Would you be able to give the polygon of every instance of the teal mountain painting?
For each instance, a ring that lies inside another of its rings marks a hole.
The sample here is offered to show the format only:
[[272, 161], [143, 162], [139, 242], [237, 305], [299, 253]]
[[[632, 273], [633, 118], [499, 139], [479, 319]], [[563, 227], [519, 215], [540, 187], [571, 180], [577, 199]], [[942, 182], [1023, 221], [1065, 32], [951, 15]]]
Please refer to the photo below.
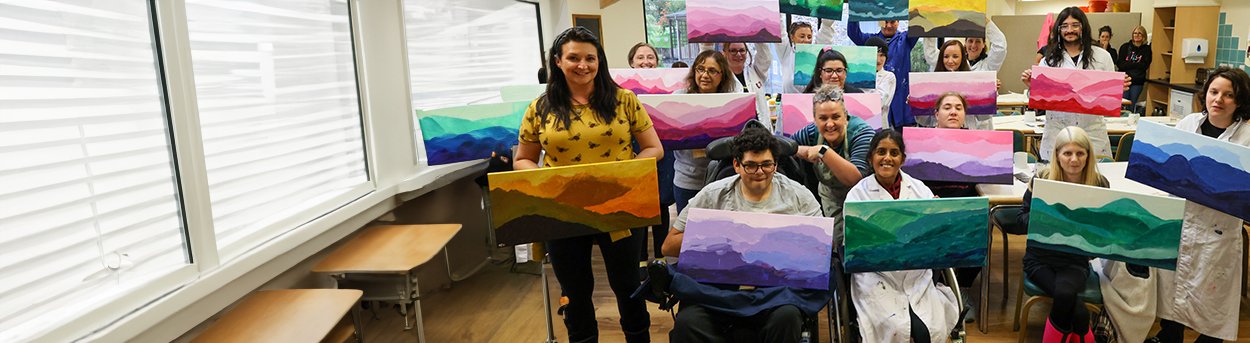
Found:
[[1159, 268], [1174, 270], [1178, 253], [1184, 206], [1183, 199], [1132, 193], [1103, 188], [1046, 180], [1036, 180], [1034, 184], [1034, 196], [1030, 204], [1028, 244], [1053, 250], [1120, 261]]
[[416, 114], [424, 141], [424, 145], [429, 165], [437, 165], [488, 158], [493, 151], [508, 151], [517, 141], [520, 123], [530, 101], [513, 102], [464, 106], [431, 110], [417, 110]]
[[844, 207], [845, 223], [845, 237], [844, 266], [847, 272], [872, 272], [963, 267], [979, 267], [985, 265], [988, 242], [988, 198], [952, 198], [945, 199], [890, 200], [884, 201], [847, 201]]

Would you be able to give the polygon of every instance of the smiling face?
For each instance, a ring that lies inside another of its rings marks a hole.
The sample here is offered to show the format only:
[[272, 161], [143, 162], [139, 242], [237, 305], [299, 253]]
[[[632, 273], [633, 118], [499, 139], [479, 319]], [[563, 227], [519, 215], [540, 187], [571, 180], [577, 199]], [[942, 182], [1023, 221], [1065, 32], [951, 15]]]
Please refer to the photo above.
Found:
[[745, 43], [731, 43], [726, 47], [725, 54], [730, 67], [735, 74], [740, 73], [744, 67], [747, 57], [748, 50], [747, 49]]
[[639, 47], [636, 51], [630, 62], [630, 66], [633, 68], [655, 68], [658, 63], [657, 53], [649, 47], [644, 45]]
[[871, 152], [871, 163], [878, 182], [884, 184], [893, 183], [899, 174], [899, 170], [905, 159], [905, 154], [900, 148], [897, 142], [892, 139], [887, 137], [878, 142], [877, 147]]
[[821, 135], [824, 140], [833, 146], [837, 146], [841, 144], [844, 136], [848, 119], [844, 107], [841, 103], [834, 101], [829, 101], [816, 104], [813, 109], [813, 120]]
[[1146, 38], [1146, 33], [1144, 28], [1135, 28], [1132, 33], [1131, 41], [1136, 45], [1143, 44]]
[[744, 187], [756, 194], [763, 194], [772, 183], [772, 179], [777, 167], [777, 165], [770, 150], [765, 149], [760, 151], [745, 151], [741, 160], [734, 160], [734, 169], [741, 177], [741, 181]]
[[1080, 43], [1082, 34], [1083, 24], [1076, 18], [1072, 16], [1068, 16], [1060, 25], [1060, 32], [1063, 42], [1067, 44], [1073, 44]]
[[967, 38], [965, 46], [967, 50], [968, 54], [970, 58], [975, 57], [979, 57], [983, 52], [986, 46], [983, 38]]
[[799, 44], [811, 44], [813, 40], [813, 33], [811, 27], [800, 27], [789, 37], [792, 43]]
[[1075, 183], [1083, 183], [1082, 177], [1083, 177], [1086, 164], [1089, 157], [1089, 152], [1076, 143], [1068, 143], [1058, 149], [1055, 163], [1060, 163], [1060, 166], [1065, 175], [1065, 181]]
[[957, 96], [944, 96], [939, 101], [935, 115], [938, 128], [943, 128], [958, 129], [964, 126], [966, 118], [966, 112], [963, 104]]
[[564, 75], [570, 88], [583, 87], [593, 87], [593, 83], [596, 75], [599, 64], [599, 57], [597, 54], [597, 50], [593, 44], [584, 42], [574, 41], [569, 41], [562, 46], [560, 58], [557, 62], [557, 65]]
[[841, 88], [845, 88], [845, 78], [847, 74], [847, 70], [845, 64], [839, 60], [827, 60], [821, 67], [821, 78], [822, 84], [829, 84], [836, 85]]
[[946, 47], [943, 52], [942, 59], [943, 65], [947, 71], [954, 71], [959, 70], [961, 65], [963, 64], [964, 58], [958, 45], [952, 44]]
[[1206, 110], [1213, 121], [1225, 122], [1225, 118], [1232, 118], [1238, 106], [1236, 100], [1232, 82], [1224, 77], [1215, 77], [1209, 84], [1205, 98]]
[[723, 71], [715, 58], [704, 58], [702, 62], [694, 67], [696, 85], [700, 93], [716, 93], [722, 80]]
[[887, 20], [885, 21], [880, 21], [879, 24], [881, 28], [880, 33], [886, 38], [890, 38], [894, 36], [897, 32], [898, 28], [898, 20]]

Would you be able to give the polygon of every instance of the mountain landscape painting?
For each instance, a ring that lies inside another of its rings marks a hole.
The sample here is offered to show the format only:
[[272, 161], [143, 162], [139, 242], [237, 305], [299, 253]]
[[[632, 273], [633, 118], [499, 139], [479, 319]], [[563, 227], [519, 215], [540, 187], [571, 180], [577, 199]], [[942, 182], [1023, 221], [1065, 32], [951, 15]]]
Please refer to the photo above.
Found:
[[986, 0], [910, 0], [908, 6], [908, 16], [909, 24], [908, 33], [909, 37], [985, 37], [986, 19], [985, 15], [987, 4]]
[[1114, 117], [1119, 117], [1124, 86], [1124, 72], [1114, 72], [1032, 66], [1032, 78], [1029, 85], [1029, 108]]
[[777, 43], [781, 42], [782, 27], [778, 0], [686, 0], [686, 18], [688, 42], [695, 43], [738, 42], [764, 42]]
[[1175, 271], [1185, 204], [1183, 199], [1132, 193], [1105, 188], [1041, 179], [1035, 179], [1033, 186], [1033, 195], [1029, 217], [1028, 245], [1070, 253], [1103, 258]]
[[909, 0], [855, 0], [849, 2], [846, 7], [849, 12], [849, 21], [871, 21], [894, 20], [907, 20], [909, 16], [908, 9]]
[[836, 220], [832, 218], [728, 211], [694, 208], [690, 208], [678, 263], [673, 268], [699, 282], [719, 284], [762, 286], [783, 286], [808, 289], [828, 290], [833, 246], [833, 232]]
[[462, 106], [431, 110], [419, 110], [415, 111], [423, 138], [428, 165], [439, 165], [472, 160], [489, 158], [494, 151], [511, 151], [511, 146], [517, 144], [518, 133], [522, 118], [530, 100], [511, 102]]
[[988, 199], [983, 197], [967, 198], [861, 201], [847, 201], [844, 207], [845, 229], [845, 248], [843, 260], [846, 272], [872, 272], [985, 266], [988, 248]]
[[488, 174], [491, 219], [497, 242], [502, 245], [511, 245], [595, 234], [659, 224], [659, 194], [655, 159], [642, 159], [493, 173]]
[[754, 93], [730, 93], [728, 94], [693, 94], [647, 95], [638, 96], [640, 101], [652, 119], [654, 126], [663, 146], [666, 151], [693, 149], [703, 149], [712, 141], [718, 138], [735, 136], [747, 122], [757, 117]]
[[903, 130], [903, 138], [906, 148], [906, 159], [901, 169], [912, 177], [922, 180], [961, 182], [993, 184], [1013, 184], [1013, 143], [1011, 131], [972, 130], [908, 127]]
[[1243, 146], [1148, 121], [1139, 121], [1126, 172], [1127, 178], [1250, 222], [1250, 151], [1250, 147]]
[[792, 135], [807, 125], [813, 122], [813, 107], [812, 100], [814, 94], [796, 93], [786, 93], [782, 95], [780, 124], [783, 134], [788, 137]]
[[815, 65], [823, 48], [830, 48], [839, 52], [847, 59], [847, 64], [846, 84], [866, 90], [875, 89], [876, 83], [876, 47], [846, 46], [832, 46], [816, 44], [795, 44], [795, 56], [794, 85], [805, 87], [812, 79]]
[[636, 94], [670, 94], [676, 91], [688, 87], [685, 78], [689, 72], [689, 68], [613, 68], [609, 72], [614, 81], [621, 87], [632, 91]]
[[941, 94], [951, 91], [956, 91], [963, 95], [969, 104], [965, 109], [966, 115], [993, 115], [997, 113], [997, 73], [992, 71], [965, 71], [961, 72], [910, 72], [910, 80], [908, 102], [911, 108], [911, 113], [915, 116], [931, 116], [935, 114], [936, 108], [936, 101]]
[[849, 93], [844, 95], [844, 103], [846, 111], [851, 115], [861, 118], [871, 127], [876, 131], [881, 129], [885, 119], [882, 113], [882, 102], [881, 95], [874, 93]]
[[844, 4], [844, 0], [779, 0], [780, 12], [820, 18], [826, 19], [841, 20]]

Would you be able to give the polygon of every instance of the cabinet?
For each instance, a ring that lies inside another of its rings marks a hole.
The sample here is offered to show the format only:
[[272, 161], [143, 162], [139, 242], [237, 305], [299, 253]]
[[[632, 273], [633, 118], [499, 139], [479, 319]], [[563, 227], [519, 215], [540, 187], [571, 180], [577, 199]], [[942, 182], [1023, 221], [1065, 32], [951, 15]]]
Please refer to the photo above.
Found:
[[[1193, 84], [1198, 68], [1210, 68], [1214, 66], [1215, 54], [1208, 54], [1203, 63], [1193, 64], [1186, 64], [1180, 56], [1173, 56], [1173, 52], [1180, 53], [1183, 38], [1204, 38], [1214, 46], [1217, 38], [1220, 6], [1177, 6], [1173, 7], [1155, 7], [1153, 16], [1152, 47], [1153, 57], [1147, 76], [1154, 81], [1146, 84], [1144, 92], [1146, 96], [1146, 115], [1156, 114], [1156, 108], [1161, 109], [1163, 114], [1178, 111], [1190, 113], [1192, 108], [1171, 109], [1173, 101], [1170, 90], [1176, 87], [1169, 86], [1175, 84]], [[1192, 103], [1192, 100], [1176, 104]]]

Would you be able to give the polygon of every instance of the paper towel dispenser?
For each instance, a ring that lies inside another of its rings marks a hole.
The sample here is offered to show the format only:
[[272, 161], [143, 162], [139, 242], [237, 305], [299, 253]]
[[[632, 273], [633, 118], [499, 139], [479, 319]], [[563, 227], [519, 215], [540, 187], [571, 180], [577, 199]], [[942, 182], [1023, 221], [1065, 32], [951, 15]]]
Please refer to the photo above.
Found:
[[1182, 42], [1182, 50], [1180, 55], [1184, 59], [1185, 63], [1191, 64], [1198, 63], [1203, 63], [1208, 53], [1208, 40], [1201, 38], [1184, 38]]

